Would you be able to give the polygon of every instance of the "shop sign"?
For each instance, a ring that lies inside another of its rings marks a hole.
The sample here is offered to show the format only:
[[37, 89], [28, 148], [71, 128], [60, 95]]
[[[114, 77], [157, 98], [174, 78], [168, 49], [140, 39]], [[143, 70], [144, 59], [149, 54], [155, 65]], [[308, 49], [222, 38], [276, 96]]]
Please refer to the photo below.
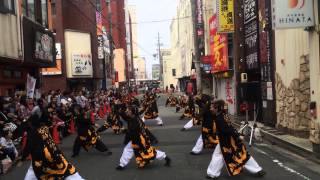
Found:
[[43, 60], [44, 61], [52, 62], [54, 61], [53, 48], [53, 38], [46, 34], [39, 31], [36, 31], [35, 38], [35, 49], [34, 53], [35, 59]]
[[229, 69], [228, 56], [228, 45], [227, 34], [222, 34], [218, 33], [217, 17], [216, 14], [215, 15], [211, 17], [209, 21], [210, 27], [210, 46], [212, 57], [212, 72], [214, 73], [223, 71], [227, 71]]
[[227, 33], [234, 32], [234, 1], [232, 0], [218, 0], [217, 3], [218, 22], [218, 32], [222, 33]]
[[245, 46], [245, 59], [246, 65], [248, 69], [256, 69], [259, 67], [258, 58], [259, 41], [258, 40], [258, 5], [257, 0], [244, 0], [244, 26]]
[[61, 63], [62, 59], [61, 44], [62, 43], [57, 43], [55, 44], [56, 50], [56, 66], [51, 68], [42, 68], [42, 75], [61, 75], [62, 73], [62, 67]]
[[273, 19], [273, 28], [275, 29], [288, 28], [297, 28], [310, 27], [315, 25], [314, 10], [313, 0], [273, 0], [272, 3], [273, 11], [272, 15]]
[[91, 76], [93, 75], [92, 66], [92, 55], [89, 53], [72, 53], [72, 75], [75, 76]]

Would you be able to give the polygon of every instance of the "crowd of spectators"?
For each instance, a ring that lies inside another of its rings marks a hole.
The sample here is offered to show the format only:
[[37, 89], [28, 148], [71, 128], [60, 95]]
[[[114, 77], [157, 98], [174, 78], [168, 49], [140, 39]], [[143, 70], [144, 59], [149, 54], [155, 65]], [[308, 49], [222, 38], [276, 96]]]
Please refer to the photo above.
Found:
[[51, 131], [57, 131], [60, 139], [74, 133], [70, 131], [72, 124], [72, 106], [76, 104], [80, 105], [83, 109], [91, 109], [94, 113], [95, 111], [98, 119], [98, 109], [108, 104], [108, 97], [110, 97], [110, 93], [115, 93], [115, 90], [99, 91], [92, 92], [85, 90], [69, 92], [62, 92], [58, 90], [56, 91], [50, 91], [49, 93], [45, 94], [38, 98], [29, 98], [23, 93], [17, 93], [11, 97], [0, 97], [0, 173], [6, 173], [17, 160], [22, 151], [24, 144], [24, 137], [26, 137], [26, 132], [28, 125], [28, 118], [35, 113], [41, 113], [44, 108], [46, 108], [50, 114], [51, 127]]

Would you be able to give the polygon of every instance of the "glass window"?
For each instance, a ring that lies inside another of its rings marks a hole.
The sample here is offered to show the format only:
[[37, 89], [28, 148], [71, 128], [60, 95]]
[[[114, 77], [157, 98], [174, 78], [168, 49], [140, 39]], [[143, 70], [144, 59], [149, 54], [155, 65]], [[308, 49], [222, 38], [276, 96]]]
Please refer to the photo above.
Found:
[[27, 11], [26, 16], [33, 20], [35, 20], [35, 1], [33, 0], [27, 0], [27, 7], [26, 5]]
[[41, 7], [42, 21], [42, 25], [46, 27], [48, 27], [48, 13], [47, 4], [47, 0], [41, 0]]
[[51, 11], [52, 15], [56, 15], [56, 3], [55, 2], [51, 2]]
[[0, 13], [8, 13], [15, 14], [15, 7], [14, 0], [1, 0], [0, 3]]
[[175, 77], [176, 75], [176, 69], [172, 69], [172, 76]]
[[12, 71], [8, 70], [3, 70], [3, 76], [6, 78], [12, 78]]

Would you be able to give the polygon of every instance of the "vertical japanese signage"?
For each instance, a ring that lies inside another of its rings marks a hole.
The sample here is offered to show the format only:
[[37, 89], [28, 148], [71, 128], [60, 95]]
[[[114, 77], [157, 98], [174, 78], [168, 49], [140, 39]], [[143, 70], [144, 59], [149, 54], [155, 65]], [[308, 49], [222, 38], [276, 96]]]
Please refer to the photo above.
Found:
[[217, 15], [215, 14], [210, 18], [209, 22], [210, 26], [210, 47], [212, 58], [212, 69], [213, 73], [224, 71], [227, 71], [229, 67], [228, 66], [228, 45], [227, 34], [219, 34], [218, 32]]
[[257, 0], [244, 0], [244, 26], [245, 46], [245, 58], [247, 69], [256, 69], [259, 67], [258, 58], [259, 45], [258, 32], [258, 9], [257, 11], [258, 5]]
[[98, 59], [103, 59], [104, 57], [104, 51], [103, 47], [104, 43], [103, 40], [103, 36], [102, 27], [103, 29], [102, 22], [102, 14], [100, 12], [96, 11], [96, 17], [97, 29], [97, 33], [98, 49]]
[[204, 34], [204, 26], [203, 15], [203, 11], [202, 0], [196, 0], [196, 22], [197, 24], [196, 29], [198, 40], [198, 47], [200, 56], [204, 56], [205, 55], [205, 51]]
[[217, 3], [218, 22], [218, 32], [226, 32], [224, 33], [234, 32], [234, 1], [232, 0], [218, 0]]
[[271, 4], [269, 0], [260, 0], [259, 3], [259, 32], [260, 44], [259, 42], [260, 50], [260, 62], [261, 78], [262, 98], [264, 100], [273, 100], [273, 92], [272, 90], [273, 86], [273, 82], [272, 82], [274, 74], [271, 72], [273, 72], [272, 61], [273, 63], [272, 56], [272, 52], [271, 41], [272, 43], [271, 34], [272, 30], [271, 23]]

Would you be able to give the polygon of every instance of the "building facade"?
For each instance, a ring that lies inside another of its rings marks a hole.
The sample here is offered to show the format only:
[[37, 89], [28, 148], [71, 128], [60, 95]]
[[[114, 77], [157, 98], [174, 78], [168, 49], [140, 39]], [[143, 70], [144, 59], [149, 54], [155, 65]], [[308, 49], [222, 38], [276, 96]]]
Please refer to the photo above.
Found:
[[174, 57], [172, 57], [171, 50], [169, 49], [162, 49], [161, 52], [162, 57], [163, 61], [163, 80], [164, 88], [172, 86], [175, 87], [178, 85], [177, 72], [177, 65], [175, 60], [174, 62]]
[[191, 79], [192, 73], [192, 57], [194, 46], [193, 41], [194, 43], [193, 34], [193, 25], [191, 15], [191, 4], [189, 0], [180, 0], [177, 7], [177, 11], [175, 16], [172, 22], [170, 27], [171, 43], [171, 54], [175, 61], [177, 65], [176, 73], [176, 77], [179, 81], [178, 85], [182, 91], [185, 91], [188, 83], [192, 82], [195, 84], [194, 80]]
[[19, 1], [11, 0], [0, 1], [0, 36], [1, 40], [0, 45], [0, 95], [14, 95], [14, 92], [19, 91], [25, 91], [26, 89], [27, 76], [30, 75], [36, 79], [36, 84], [35, 89], [40, 89], [42, 81], [39, 69], [42, 67], [50, 67], [55, 65], [55, 51], [54, 47], [55, 41], [54, 33], [48, 29], [51, 17], [50, 16], [50, 11], [51, 7], [49, 2], [37, 0], [34, 1], [18, 0]]
[[135, 76], [136, 80], [145, 80], [147, 79], [146, 70], [146, 61], [144, 57], [140, 57], [142, 58], [134, 58], [134, 64], [135, 72]]
[[152, 80], [160, 80], [160, 70], [161, 72], [160, 64], [153, 64], [152, 67]]

